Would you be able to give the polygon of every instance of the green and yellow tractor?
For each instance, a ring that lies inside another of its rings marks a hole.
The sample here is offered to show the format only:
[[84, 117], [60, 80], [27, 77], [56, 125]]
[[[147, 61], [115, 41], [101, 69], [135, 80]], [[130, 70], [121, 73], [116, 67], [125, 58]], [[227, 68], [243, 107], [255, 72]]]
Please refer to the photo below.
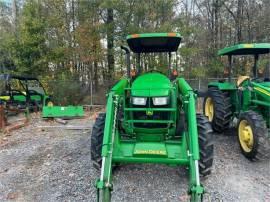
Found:
[[[199, 201], [203, 198], [204, 189], [200, 181], [200, 176], [205, 176], [210, 174], [213, 161], [213, 152], [212, 129], [207, 117], [201, 114], [197, 114], [195, 109], [196, 95], [185, 79], [177, 76], [175, 69], [171, 68], [171, 53], [176, 52], [181, 41], [181, 37], [179, 33], [146, 33], [142, 34], [135, 34], [127, 36], [127, 42], [129, 47], [121, 47], [126, 52], [127, 66], [127, 76], [121, 79], [110, 91], [107, 95], [106, 113], [100, 113], [97, 118], [93, 127], [91, 138], [91, 158], [95, 167], [100, 169], [100, 176], [96, 183], [98, 201], [107, 202], [111, 200], [111, 192], [113, 188], [112, 179], [113, 166], [118, 165], [132, 163], [151, 163], [164, 164], [172, 166], [187, 166], [189, 173], [189, 191], [191, 201]], [[168, 63], [167, 75], [157, 71], [155, 66], [151, 66], [147, 69], [140, 64], [140, 54], [152, 53], [150, 56], [163, 54], [167, 59]], [[136, 74], [130, 68], [130, 49], [137, 57]]]
[[26, 76], [21, 76], [9, 74], [1, 74], [0, 77], [0, 100], [10, 107], [23, 108], [29, 107], [30, 109], [33, 107], [42, 108], [42, 106], [50, 105], [51, 101], [51, 100], [50, 96], [46, 94], [46, 92], [44, 88], [40, 82], [36, 77]]
[[[204, 113], [212, 124], [213, 129], [218, 132], [222, 132], [227, 129], [237, 120], [237, 129], [240, 148], [245, 157], [253, 161], [267, 159], [270, 155], [270, 137], [269, 133], [270, 127], [270, 77], [269, 73], [261, 78], [259, 77], [258, 64], [259, 56], [270, 53], [270, 43], [255, 43], [253, 44], [240, 44], [225, 48], [219, 51], [217, 55], [224, 56], [224, 55], [228, 56], [229, 67], [228, 70], [228, 80], [222, 80], [215, 82], [210, 82], [208, 85], [208, 93], [204, 100]], [[252, 70], [253, 77], [247, 74], [238, 77], [237, 81], [233, 82], [231, 77], [232, 73], [232, 58], [237, 55], [240, 56], [252, 55], [254, 58], [254, 64]]]

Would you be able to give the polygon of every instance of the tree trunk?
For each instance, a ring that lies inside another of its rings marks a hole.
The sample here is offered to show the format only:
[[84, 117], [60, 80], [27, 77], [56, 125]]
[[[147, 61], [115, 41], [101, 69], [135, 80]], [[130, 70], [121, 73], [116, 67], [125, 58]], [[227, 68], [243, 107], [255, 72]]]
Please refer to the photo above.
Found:
[[243, 10], [243, 0], [238, 0], [237, 13], [237, 25], [236, 23], [237, 29], [236, 27], [237, 31], [237, 42], [239, 42], [237, 43], [242, 42], [242, 26]]
[[16, 0], [12, 0], [12, 18], [13, 22], [12, 23], [13, 27], [13, 31], [16, 38], [18, 41], [18, 28], [17, 30], [18, 26], [18, 22], [17, 9], [17, 4]]

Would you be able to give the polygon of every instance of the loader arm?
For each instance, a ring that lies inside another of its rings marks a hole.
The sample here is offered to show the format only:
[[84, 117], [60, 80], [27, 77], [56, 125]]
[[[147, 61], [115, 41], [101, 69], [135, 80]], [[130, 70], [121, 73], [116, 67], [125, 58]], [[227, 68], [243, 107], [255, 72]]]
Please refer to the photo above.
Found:
[[115, 139], [116, 139], [117, 131], [115, 128], [116, 126], [116, 119], [119, 101], [120, 96], [124, 93], [124, 89], [128, 83], [128, 79], [122, 79], [114, 86], [107, 96], [106, 114], [106, 118], [104, 132], [102, 150], [102, 162], [100, 178], [96, 181], [97, 195], [97, 201], [107, 202], [111, 201], [111, 192], [113, 187], [112, 182], [112, 157]]
[[189, 188], [189, 193], [191, 196], [191, 202], [200, 201], [204, 192], [204, 188], [202, 187], [200, 183], [199, 168], [199, 161], [200, 157], [199, 152], [199, 148], [198, 135], [195, 104], [195, 99], [196, 95], [194, 93], [192, 89], [189, 85], [183, 78], [179, 78], [178, 81], [178, 85], [180, 96], [179, 94], [181, 102], [182, 101], [185, 117], [187, 121], [187, 129], [186, 133], [188, 152], [189, 163], [190, 167], [189, 172], [190, 183]]

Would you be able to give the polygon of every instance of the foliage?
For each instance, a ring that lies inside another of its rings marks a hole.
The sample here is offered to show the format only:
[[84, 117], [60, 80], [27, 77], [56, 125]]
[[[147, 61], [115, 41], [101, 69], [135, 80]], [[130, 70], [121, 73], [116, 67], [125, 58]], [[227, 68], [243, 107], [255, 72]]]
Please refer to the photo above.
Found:
[[[108, 80], [119, 78], [125, 73], [125, 64], [124, 53], [118, 48], [125, 43], [126, 34], [148, 32], [170, 32], [175, 31], [180, 32], [183, 37], [181, 47], [178, 52], [182, 57], [173, 59], [178, 65], [184, 69], [183, 75], [188, 78], [199, 77], [216, 77], [222, 75], [225, 62], [217, 56], [217, 50], [225, 46], [243, 42], [265, 42], [269, 41], [270, 18], [269, 17], [270, 1], [264, 0], [259, 1], [249, 0], [192, 0], [188, 1], [176, 0], [158, 0], [148, 1], [126, 0], [93, 0], [89, 1], [75, 0], [18, 0], [0, 1], [0, 69], [5, 72], [10, 71], [17, 74], [29, 74], [38, 76], [48, 81], [62, 78], [64, 74], [66, 79], [77, 80], [78, 87], [69, 89], [68, 84], [59, 84], [59, 91], [55, 91], [57, 97], [63, 88], [73, 91], [81, 91], [89, 88], [89, 82], [93, 82], [95, 91]], [[168, 65], [168, 57], [157, 54], [142, 57], [142, 62], [145, 71], [154, 68], [165, 72]], [[240, 67], [235, 72], [235, 76], [246, 71], [250, 71], [249, 59], [243, 59], [234, 63]], [[137, 67], [137, 62], [134, 56], [131, 61], [133, 67]], [[246, 68], [241, 67], [247, 64]]]
[[19, 73], [29, 74], [37, 76], [38, 75], [45, 71], [48, 65], [47, 64], [46, 56], [47, 52], [46, 39], [44, 33], [45, 33], [46, 25], [45, 17], [42, 13], [42, 8], [40, 4], [36, 1], [26, 1], [23, 8], [22, 18], [20, 27], [20, 31], [19, 38], [16, 38], [11, 41], [12, 54], [14, 63], [18, 68], [15, 70]]

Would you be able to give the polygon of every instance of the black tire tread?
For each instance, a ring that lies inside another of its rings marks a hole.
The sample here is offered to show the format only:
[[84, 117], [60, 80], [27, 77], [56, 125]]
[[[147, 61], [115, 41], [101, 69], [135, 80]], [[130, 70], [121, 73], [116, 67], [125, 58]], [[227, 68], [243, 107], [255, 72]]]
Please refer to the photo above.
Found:
[[230, 122], [232, 114], [232, 106], [230, 96], [228, 92], [219, 90], [219, 89], [211, 87], [211, 88], [208, 89], [208, 94], [205, 99], [204, 101], [204, 105], [205, 107], [205, 102], [207, 98], [207, 97], [211, 97], [214, 103], [214, 115], [212, 123], [211, 122], [214, 131], [221, 132], [228, 129], [229, 127]]
[[91, 159], [93, 163], [93, 165], [96, 169], [100, 169], [102, 161], [101, 152], [103, 142], [103, 138], [105, 123], [106, 114], [104, 113], [99, 113], [98, 117], [97, 117], [92, 130], [91, 139]]
[[202, 176], [206, 176], [210, 174], [211, 174], [212, 164], [213, 166], [214, 151], [213, 132], [211, 125], [207, 118], [207, 117], [202, 114], [197, 114], [197, 120], [198, 132], [199, 140], [200, 156], [199, 167], [200, 175]]

